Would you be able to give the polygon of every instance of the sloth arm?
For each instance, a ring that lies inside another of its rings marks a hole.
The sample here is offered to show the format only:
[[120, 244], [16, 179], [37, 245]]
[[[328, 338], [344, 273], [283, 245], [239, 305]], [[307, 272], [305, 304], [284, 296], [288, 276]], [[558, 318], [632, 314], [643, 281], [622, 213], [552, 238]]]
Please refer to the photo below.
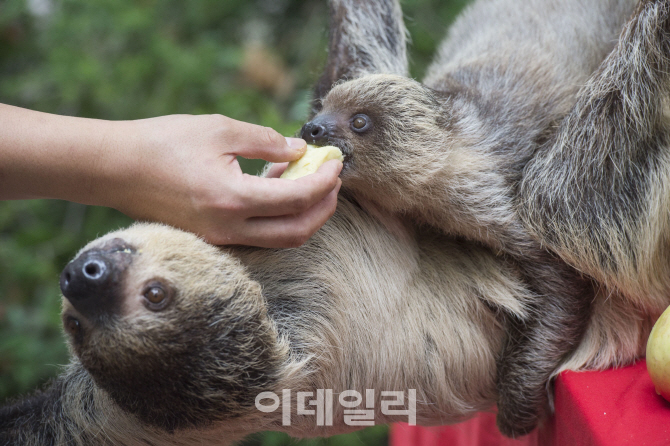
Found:
[[632, 298], [661, 300], [670, 288], [669, 248], [670, 222], [670, 150], [667, 114], [667, 102], [670, 84], [670, 1], [641, 1], [634, 16], [625, 26], [617, 45], [580, 92], [576, 105], [560, 125], [557, 132], [539, 151], [537, 155], [526, 167], [520, 189], [520, 212], [526, 225], [567, 262], [605, 284]]

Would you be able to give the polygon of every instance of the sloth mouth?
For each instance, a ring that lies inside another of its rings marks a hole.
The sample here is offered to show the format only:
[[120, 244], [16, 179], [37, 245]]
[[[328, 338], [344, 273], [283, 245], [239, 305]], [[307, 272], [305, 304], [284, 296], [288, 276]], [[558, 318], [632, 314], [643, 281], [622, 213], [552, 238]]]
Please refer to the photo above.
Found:
[[317, 147], [332, 146], [337, 147], [341, 151], [344, 158], [343, 164], [347, 165], [353, 155], [353, 151], [346, 142], [342, 141], [338, 139], [330, 139], [330, 138], [324, 142], [316, 143], [309, 143]]
[[342, 153], [344, 159], [343, 162], [343, 167], [340, 176], [344, 175], [352, 169], [353, 159], [353, 151], [349, 144], [345, 141], [335, 138], [331, 137], [324, 141], [314, 142], [309, 142], [307, 143], [318, 147], [331, 146], [337, 147]]
[[343, 166], [341, 174], [350, 171], [353, 160], [353, 151], [348, 144], [338, 141], [334, 141], [330, 144], [339, 148], [342, 153], [344, 158], [343, 162]]
[[329, 144], [339, 148], [342, 153], [343, 157], [343, 167], [341, 171], [340, 176], [344, 175], [350, 171], [352, 167], [353, 156], [353, 152], [348, 144], [347, 144], [342, 141], [334, 140], [328, 142]]

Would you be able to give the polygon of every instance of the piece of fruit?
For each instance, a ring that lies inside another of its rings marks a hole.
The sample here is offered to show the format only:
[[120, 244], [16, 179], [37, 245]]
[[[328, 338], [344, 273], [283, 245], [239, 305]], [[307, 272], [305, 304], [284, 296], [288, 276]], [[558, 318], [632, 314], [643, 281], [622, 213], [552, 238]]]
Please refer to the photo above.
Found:
[[286, 169], [280, 178], [287, 179], [296, 179], [316, 172], [321, 165], [330, 160], [335, 159], [344, 160], [343, 156], [339, 148], [332, 146], [325, 146], [319, 147], [311, 145], [307, 145], [307, 149], [305, 153], [300, 159], [290, 162]]
[[647, 369], [656, 388], [656, 392], [670, 402], [670, 307], [668, 307], [659, 318], [655, 324], [651, 332], [647, 343], [646, 354]]

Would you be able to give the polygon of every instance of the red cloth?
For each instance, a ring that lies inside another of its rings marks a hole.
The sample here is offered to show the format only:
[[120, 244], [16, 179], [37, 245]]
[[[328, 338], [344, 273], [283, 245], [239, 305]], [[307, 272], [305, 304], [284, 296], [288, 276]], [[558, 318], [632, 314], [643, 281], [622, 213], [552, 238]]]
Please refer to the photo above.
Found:
[[474, 418], [458, 425], [428, 428], [398, 424], [391, 427], [390, 446], [618, 446], [622, 445], [643, 446], [670, 445], [670, 404], [657, 394], [646, 370], [646, 362], [642, 360], [632, 366], [598, 372], [565, 372], [557, 378], [555, 386], [556, 413], [545, 425], [525, 437], [514, 441], [504, 437], [495, 428], [495, 415], [491, 413], [480, 413]]

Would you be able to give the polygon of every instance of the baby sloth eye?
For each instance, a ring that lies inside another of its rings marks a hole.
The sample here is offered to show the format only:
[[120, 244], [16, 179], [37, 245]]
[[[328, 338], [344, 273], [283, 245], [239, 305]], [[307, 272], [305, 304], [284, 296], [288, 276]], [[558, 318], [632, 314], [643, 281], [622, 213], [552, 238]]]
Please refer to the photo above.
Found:
[[145, 305], [150, 309], [155, 311], [162, 310], [167, 304], [169, 300], [170, 294], [169, 290], [165, 288], [162, 284], [157, 282], [154, 282], [147, 285], [142, 293], [145, 299]]
[[351, 123], [351, 127], [353, 131], [360, 133], [367, 131], [370, 127], [371, 121], [369, 117], [364, 114], [357, 114], [352, 118]]
[[158, 287], [150, 287], [143, 295], [152, 303], [157, 304], [161, 302], [165, 299], [165, 293], [163, 289]]

